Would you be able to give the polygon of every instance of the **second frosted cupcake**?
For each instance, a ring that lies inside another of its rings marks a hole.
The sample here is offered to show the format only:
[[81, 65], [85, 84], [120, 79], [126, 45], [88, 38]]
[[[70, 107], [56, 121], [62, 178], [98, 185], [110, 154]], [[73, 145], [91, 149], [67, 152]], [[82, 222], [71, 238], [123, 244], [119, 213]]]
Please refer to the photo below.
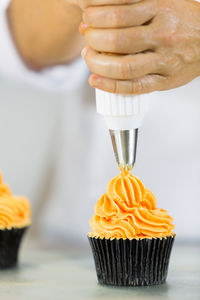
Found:
[[3, 181], [0, 173], [0, 270], [16, 266], [18, 259], [18, 253], [22, 238], [25, 232], [30, 225], [31, 221], [30, 215], [31, 215], [30, 203], [25, 197], [21, 196], [14, 196], [9, 188]]

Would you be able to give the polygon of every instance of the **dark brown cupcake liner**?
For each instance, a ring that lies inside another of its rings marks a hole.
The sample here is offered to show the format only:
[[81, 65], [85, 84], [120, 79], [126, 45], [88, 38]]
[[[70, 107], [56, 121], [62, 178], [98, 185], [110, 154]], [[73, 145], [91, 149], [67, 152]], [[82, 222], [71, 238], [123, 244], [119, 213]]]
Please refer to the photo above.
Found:
[[165, 282], [167, 277], [170, 257], [171, 252], [175, 238], [174, 236], [164, 238], [160, 238], [132, 240], [114, 239], [113, 240], [88, 237], [92, 249], [97, 275], [98, 280], [100, 284], [118, 286], [144, 286], [157, 285]]
[[10, 268], [16, 266], [18, 261], [18, 254], [21, 241], [24, 234], [28, 227], [23, 227], [25, 228], [13, 228], [10, 230], [6, 229], [4, 230], [0, 230], [0, 270]]

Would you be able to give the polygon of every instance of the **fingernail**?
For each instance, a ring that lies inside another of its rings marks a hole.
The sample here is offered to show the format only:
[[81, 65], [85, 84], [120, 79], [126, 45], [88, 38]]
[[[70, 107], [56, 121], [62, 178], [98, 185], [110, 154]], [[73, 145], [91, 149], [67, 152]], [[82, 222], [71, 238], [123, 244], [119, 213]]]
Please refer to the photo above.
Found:
[[84, 49], [83, 47], [83, 50], [81, 52], [81, 56], [84, 58], [86, 55], [88, 50], [86, 46]]
[[88, 28], [88, 25], [82, 22], [79, 27], [79, 31], [81, 35], [85, 35], [86, 32]]
[[101, 77], [95, 74], [92, 74], [89, 78], [89, 84], [94, 87], [98, 87], [101, 81]]

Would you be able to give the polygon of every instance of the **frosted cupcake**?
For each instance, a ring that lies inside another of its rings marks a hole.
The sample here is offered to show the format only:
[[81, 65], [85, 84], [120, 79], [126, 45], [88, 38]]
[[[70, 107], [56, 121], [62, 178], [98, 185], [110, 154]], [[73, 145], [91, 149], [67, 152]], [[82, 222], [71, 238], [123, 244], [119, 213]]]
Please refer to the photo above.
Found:
[[93, 253], [98, 280], [101, 284], [121, 286], [139, 286], [160, 284], [165, 282], [167, 275], [171, 251], [175, 237], [173, 232], [174, 226], [172, 223], [173, 219], [168, 214], [166, 210], [156, 208], [156, 199], [153, 193], [143, 185], [141, 181], [130, 173], [126, 173], [118, 176], [111, 180], [107, 188], [107, 193], [102, 196], [97, 202], [95, 206], [95, 214], [90, 221], [91, 231], [88, 236]]
[[30, 214], [31, 214], [30, 205], [29, 201], [24, 197], [20, 196], [16, 196], [12, 195], [12, 193], [10, 189], [7, 185], [3, 183], [1, 173], [0, 176], [0, 269], [3, 269], [15, 266], [17, 264], [19, 247], [24, 233], [31, 223]]

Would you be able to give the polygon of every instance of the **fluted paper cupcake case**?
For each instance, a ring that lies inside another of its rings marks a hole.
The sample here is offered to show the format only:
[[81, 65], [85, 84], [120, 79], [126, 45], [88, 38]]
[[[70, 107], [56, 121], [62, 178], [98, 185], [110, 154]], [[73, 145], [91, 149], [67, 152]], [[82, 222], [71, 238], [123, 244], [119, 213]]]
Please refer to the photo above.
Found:
[[25, 228], [13, 228], [9, 230], [8, 229], [2, 230], [0, 230], [0, 270], [5, 269], [16, 266], [18, 261], [18, 254], [21, 241], [24, 234], [28, 227], [23, 227]]
[[95, 263], [98, 280], [100, 284], [118, 286], [144, 286], [157, 285], [165, 282], [167, 277], [170, 256], [175, 238], [174, 236], [164, 238], [160, 238], [132, 240], [114, 239], [113, 240], [88, 237], [92, 250]]

